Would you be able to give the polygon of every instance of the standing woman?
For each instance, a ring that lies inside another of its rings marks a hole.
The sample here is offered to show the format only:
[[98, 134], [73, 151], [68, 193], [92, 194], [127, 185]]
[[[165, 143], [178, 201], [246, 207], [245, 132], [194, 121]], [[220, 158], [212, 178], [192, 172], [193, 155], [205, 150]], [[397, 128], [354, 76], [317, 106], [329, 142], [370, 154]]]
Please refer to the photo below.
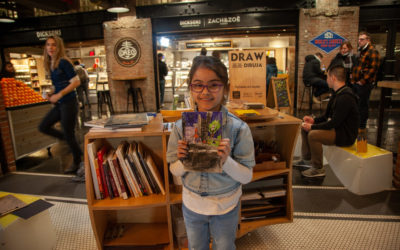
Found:
[[267, 70], [266, 68], [267, 75], [267, 79], [266, 94], [268, 99], [268, 91], [271, 78], [272, 77], [276, 77], [278, 73], [278, 70], [276, 64], [276, 59], [273, 57], [267, 57]]
[[331, 65], [336, 64], [343, 65], [345, 69], [346, 73], [346, 85], [348, 86], [352, 86], [351, 82], [350, 84], [351, 78], [351, 74], [353, 67], [356, 63], [356, 58], [354, 54], [353, 56], [352, 50], [352, 46], [350, 42], [351, 41], [343, 41], [343, 43], [341, 44], [339, 53], [332, 59], [331, 64]]
[[[81, 162], [82, 152], [75, 138], [75, 128], [78, 111], [78, 105], [76, 97], [75, 88], [81, 84], [78, 76], [77, 76], [71, 63], [65, 55], [64, 45], [62, 39], [56, 36], [49, 36], [46, 41], [44, 51], [44, 65], [47, 74], [51, 75], [52, 83], [54, 87], [54, 91], [47, 94], [46, 99], [55, 105], [46, 115], [39, 126], [39, 131], [43, 133], [57, 138], [57, 139], [66, 141], [73, 155], [73, 164], [64, 171], [64, 173], [75, 173], [78, 169]], [[55, 129], [54, 126], [60, 120], [62, 131]]]

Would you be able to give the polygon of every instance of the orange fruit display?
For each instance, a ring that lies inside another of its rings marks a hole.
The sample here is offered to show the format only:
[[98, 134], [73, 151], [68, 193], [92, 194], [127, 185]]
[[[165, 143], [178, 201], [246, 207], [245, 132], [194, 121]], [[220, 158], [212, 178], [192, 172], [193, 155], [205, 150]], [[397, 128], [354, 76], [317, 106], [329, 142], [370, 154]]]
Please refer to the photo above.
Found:
[[0, 85], [4, 100], [5, 107], [12, 107], [42, 102], [46, 102], [47, 100], [43, 98], [38, 92], [36, 92], [22, 81], [15, 80], [14, 78], [4, 78], [0, 81]]

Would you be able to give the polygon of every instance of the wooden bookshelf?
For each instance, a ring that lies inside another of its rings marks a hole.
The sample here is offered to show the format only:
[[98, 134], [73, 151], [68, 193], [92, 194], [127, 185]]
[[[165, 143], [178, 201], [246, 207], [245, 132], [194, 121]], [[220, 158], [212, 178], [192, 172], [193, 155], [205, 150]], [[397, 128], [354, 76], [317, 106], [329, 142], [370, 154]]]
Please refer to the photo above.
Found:
[[[177, 243], [173, 234], [171, 206], [183, 202], [181, 193], [172, 188], [171, 178], [166, 160], [167, 145], [170, 132], [163, 131], [162, 118], [159, 113], [148, 125], [144, 127], [142, 132], [123, 132], [119, 133], [111, 132], [90, 132], [85, 135], [85, 152], [86, 186], [87, 197], [90, 217], [98, 248], [111, 247], [127, 247], [146, 248], [150, 246], [159, 249], [177, 249]], [[120, 198], [95, 200], [91, 170], [86, 149], [87, 144], [98, 139], [105, 140], [115, 148], [122, 140], [133, 141], [140, 141], [143, 145], [145, 150], [151, 154], [163, 178], [166, 195], [157, 194], [136, 198], [131, 197], [126, 200]], [[300, 130], [301, 121], [293, 117], [279, 113], [278, 117], [272, 120], [253, 122], [248, 122], [255, 139], [276, 140], [278, 150], [281, 155], [281, 160], [286, 162], [286, 168], [282, 169], [254, 172], [252, 182], [259, 181], [267, 181], [273, 178], [282, 178], [287, 193], [283, 196], [273, 198], [278, 201], [277, 207], [281, 208], [280, 212], [264, 218], [247, 221], [239, 219], [239, 229], [237, 233], [238, 238], [260, 227], [280, 223], [291, 222], [293, 218], [292, 185], [292, 160], [295, 143]], [[107, 228], [115, 224], [123, 224], [125, 229], [122, 237], [111, 239], [105, 239]]]

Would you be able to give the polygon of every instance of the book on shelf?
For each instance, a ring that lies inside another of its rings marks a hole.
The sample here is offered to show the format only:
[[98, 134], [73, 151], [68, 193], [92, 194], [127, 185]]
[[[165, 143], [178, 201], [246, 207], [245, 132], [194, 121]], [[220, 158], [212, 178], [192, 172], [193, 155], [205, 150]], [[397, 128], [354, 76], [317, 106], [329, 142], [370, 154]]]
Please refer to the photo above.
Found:
[[145, 156], [146, 162], [155, 180], [160, 191], [164, 196], [165, 194], [165, 192], [163, 180], [154, 161], [149, 153], [145, 153]]
[[221, 173], [222, 171], [222, 166], [220, 157], [219, 157], [217, 148], [221, 140], [222, 134], [222, 112], [183, 112], [182, 115], [183, 135], [184, 139], [188, 144], [188, 154], [186, 158], [182, 160], [182, 162], [186, 171], [195, 171], [202, 172]]
[[115, 186], [116, 190], [117, 188], [118, 196], [124, 199], [126, 199], [128, 198], [126, 192], [123, 193], [122, 190], [121, 185], [121, 181], [117, 173], [116, 167], [114, 164], [114, 163], [113, 159], [116, 154], [114, 149], [111, 149], [107, 157], [108, 164], [112, 177], [114, 181]]
[[103, 145], [99, 151], [98, 149], [97, 155], [99, 171], [100, 171], [101, 180], [104, 192], [104, 198], [109, 197], [109, 192], [107, 183], [104, 169], [103, 164], [103, 159], [108, 149], [108, 147], [107, 145]]
[[103, 142], [103, 140], [97, 139], [87, 144], [87, 151], [92, 178], [93, 182], [95, 198], [98, 199], [103, 199], [104, 193], [100, 191], [100, 186], [102, 186], [100, 176], [100, 174], [98, 170], [97, 161], [97, 153], [98, 149], [102, 146]]
[[136, 113], [132, 114], [128, 114], [112, 115], [107, 122], [106, 121], [105, 127], [118, 128], [130, 128], [141, 127], [148, 124], [149, 120], [147, 113]]
[[114, 151], [114, 154], [112, 158], [112, 166], [114, 167], [117, 178], [118, 179], [121, 191], [121, 193], [120, 197], [121, 197], [124, 199], [128, 199], [128, 193], [125, 179], [120, 166], [117, 156], [117, 155]]
[[133, 181], [133, 178], [131, 173], [130, 168], [125, 159], [125, 157], [128, 145], [129, 145], [128, 142], [124, 141], [119, 144], [117, 148], [116, 153], [121, 169], [126, 181], [128, 189], [130, 192], [131, 196], [135, 197], [139, 197], [139, 192], [138, 194], [137, 189]]
[[269, 188], [271, 189], [263, 190], [254, 190], [245, 192], [244, 190], [242, 197], [242, 200], [248, 200], [263, 199], [276, 197], [285, 196], [286, 194], [286, 190], [282, 188]]
[[146, 162], [144, 157], [144, 153], [143, 146], [141, 142], [140, 142], [138, 143], [137, 144], [137, 154], [142, 168], [145, 176], [152, 191], [152, 193], [157, 193], [157, 194], [161, 192], [158, 187], [152, 175]]
[[[106, 186], [108, 193], [109, 198], [112, 199], [114, 198], [114, 192], [112, 187], [111, 178], [109, 174], [108, 161], [104, 159], [103, 158], [102, 169], [104, 173], [106, 184]], [[106, 158], [105, 156], [104, 158]]]
[[104, 128], [105, 124], [108, 122], [109, 118], [107, 117], [105, 118], [97, 119], [89, 121], [85, 121], [84, 124], [85, 126], [95, 128]]
[[132, 170], [137, 180], [141, 190], [144, 195], [148, 195], [153, 193], [148, 182], [144, 174], [143, 169], [139, 160], [137, 153], [137, 143], [134, 141], [130, 143], [130, 145], [127, 156], [131, 163]]

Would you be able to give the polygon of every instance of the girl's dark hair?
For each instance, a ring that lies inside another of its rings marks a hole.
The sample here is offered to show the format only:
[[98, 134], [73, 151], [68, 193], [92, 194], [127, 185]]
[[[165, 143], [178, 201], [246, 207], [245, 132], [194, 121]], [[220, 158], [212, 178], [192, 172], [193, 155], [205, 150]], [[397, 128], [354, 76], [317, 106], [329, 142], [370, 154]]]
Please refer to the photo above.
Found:
[[211, 70], [214, 71], [224, 85], [224, 88], [227, 89], [228, 87], [228, 80], [229, 80], [226, 66], [217, 58], [212, 56], [198, 56], [193, 59], [193, 63], [191, 68], [189, 72], [188, 81], [188, 85], [190, 85], [192, 81], [194, 75], [198, 68], [206, 68]]
[[189, 89], [194, 75], [196, 71], [200, 68], [206, 68], [213, 71], [218, 77], [220, 79], [224, 86], [224, 94], [223, 103], [225, 103], [227, 99], [227, 95], [229, 91], [229, 79], [226, 66], [217, 58], [212, 56], [198, 56], [193, 59], [193, 61], [192, 66], [189, 72], [188, 79], [188, 83]]

